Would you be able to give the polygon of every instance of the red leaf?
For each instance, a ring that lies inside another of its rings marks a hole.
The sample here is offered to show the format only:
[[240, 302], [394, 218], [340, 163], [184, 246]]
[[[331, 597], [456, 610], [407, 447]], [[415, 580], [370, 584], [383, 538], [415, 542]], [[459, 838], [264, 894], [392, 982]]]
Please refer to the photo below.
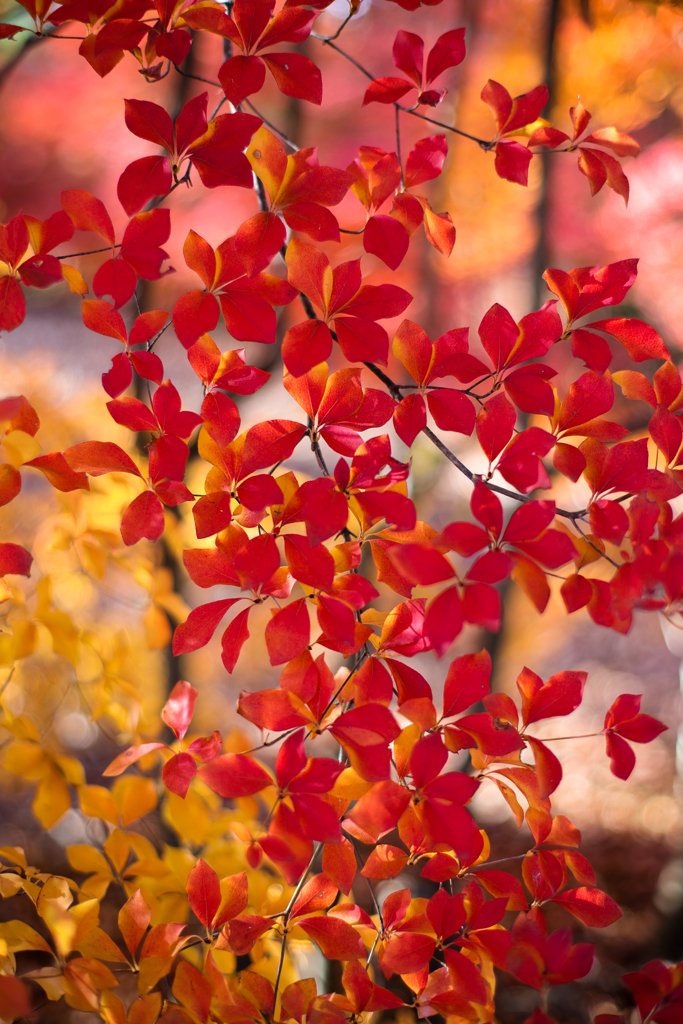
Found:
[[297, 924], [319, 947], [326, 958], [331, 960], [336, 959], [347, 961], [366, 958], [367, 952], [364, 945], [357, 931], [347, 922], [331, 916], [325, 917], [310, 917], [297, 920]]
[[380, 845], [372, 849], [361, 872], [364, 877], [374, 879], [384, 879], [397, 877], [405, 869], [410, 855], [399, 848], [389, 845]]
[[449, 668], [444, 687], [444, 704], [443, 717], [448, 718], [460, 713], [479, 701], [490, 692], [490, 679], [492, 668], [490, 654], [484, 650], [476, 654], [467, 655], [454, 659]]
[[265, 639], [271, 665], [279, 665], [290, 661], [302, 654], [310, 646], [310, 619], [306, 597], [302, 598], [276, 611], [266, 626], [265, 631]]
[[162, 774], [162, 780], [169, 790], [184, 799], [187, 794], [191, 782], [197, 772], [196, 763], [189, 753], [179, 753], [170, 758], [163, 767]]
[[448, 147], [445, 135], [437, 135], [419, 140], [407, 156], [405, 169], [405, 187], [410, 188], [436, 178], [441, 174], [448, 152]]
[[428, 408], [438, 429], [461, 433], [470, 436], [474, 430], [476, 414], [473, 402], [470, 398], [456, 390], [443, 388], [443, 389], [429, 391], [427, 397]]
[[219, 908], [215, 914], [211, 924], [214, 929], [221, 927], [224, 923], [242, 913], [248, 904], [248, 881], [246, 871], [221, 879], [220, 887], [221, 900]]
[[84, 300], [82, 304], [82, 315], [85, 326], [94, 331], [105, 336], [114, 338], [126, 344], [127, 333], [123, 319], [110, 303], [94, 300]]
[[516, 141], [498, 142], [495, 149], [496, 156], [494, 162], [495, 172], [503, 179], [524, 186], [528, 186], [528, 170], [533, 154], [527, 147]]
[[7, 574], [29, 576], [30, 574], [33, 557], [24, 547], [13, 543], [0, 543], [0, 578]]
[[286, 230], [283, 221], [273, 213], [262, 212], [242, 223], [238, 229], [234, 239], [235, 250], [243, 263], [249, 277], [252, 277], [267, 267], [286, 241]]
[[653, 359], [670, 359], [670, 355], [660, 335], [651, 326], [638, 319], [614, 318], [603, 320], [590, 323], [591, 328], [601, 330], [615, 338], [625, 347], [630, 358], [637, 362]]
[[273, 784], [273, 780], [254, 758], [244, 754], [228, 753], [220, 756], [199, 768], [199, 776], [214, 792], [226, 799], [233, 799], [250, 796]]
[[128, 766], [154, 750], [163, 749], [167, 746], [159, 742], [146, 743], [148, 744], [137, 745], [130, 748], [116, 757], [101, 774], [108, 777], [120, 775]]
[[405, 396], [399, 404], [394, 408], [393, 419], [394, 427], [399, 437], [410, 448], [416, 437], [427, 425], [426, 407], [423, 396], [415, 391]]
[[218, 301], [215, 296], [210, 293], [198, 291], [192, 291], [180, 297], [175, 304], [173, 311], [173, 323], [178, 339], [187, 350], [204, 334], [214, 330], [218, 323], [220, 312]]
[[322, 863], [323, 872], [336, 888], [342, 891], [345, 895], [349, 896], [357, 871], [357, 864], [355, 851], [351, 842], [343, 837], [339, 843], [326, 843], [323, 850]]
[[172, 730], [178, 739], [182, 739], [186, 733], [192, 718], [198, 691], [188, 683], [180, 680], [174, 687], [161, 713], [162, 719]]
[[118, 424], [124, 426], [133, 431], [159, 431], [159, 426], [154, 415], [143, 402], [135, 398], [128, 397], [120, 399], [116, 399], [107, 403], [107, 408], [114, 421]]
[[526, 736], [526, 740], [534, 752], [536, 777], [538, 781], [540, 798], [544, 799], [551, 795], [557, 788], [562, 778], [562, 769], [559, 761], [555, 754], [550, 751], [548, 747], [536, 739]]
[[425, 633], [433, 647], [438, 658], [443, 656], [457, 635], [461, 632], [464, 623], [462, 602], [458, 588], [454, 586], [443, 591], [431, 601], [428, 606], [425, 618]]
[[606, 927], [616, 921], [624, 915], [616, 903], [606, 894], [598, 889], [590, 887], [581, 887], [573, 890], [566, 891], [559, 896], [553, 897], [551, 901], [565, 908], [584, 924], [590, 927]]
[[21, 475], [17, 469], [9, 463], [0, 465], [0, 506], [8, 504], [20, 493], [22, 484]]
[[128, 50], [132, 51], [137, 48], [148, 31], [148, 26], [143, 22], [130, 18], [120, 18], [107, 23], [100, 29], [95, 38], [94, 54], [96, 58], [114, 54], [121, 50]]
[[84, 472], [91, 476], [97, 476], [110, 472], [121, 472], [141, 476], [140, 472], [127, 454], [117, 445], [112, 442], [87, 441], [67, 449], [63, 453], [64, 457], [71, 469], [77, 472]]
[[119, 353], [112, 358], [112, 368], [107, 372], [102, 374], [102, 380], [103, 388], [110, 397], [116, 398], [124, 392], [131, 384], [133, 380], [133, 371], [130, 359], [126, 353]]
[[629, 778], [636, 764], [636, 759], [635, 754], [629, 744], [622, 738], [614, 733], [608, 732], [606, 736], [606, 750], [610, 763], [610, 769], [616, 777], [625, 780]]
[[140, 211], [154, 197], [167, 195], [172, 185], [172, 179], [170, 161], [168, 157], [156, 156], [149, 156], [134, 161], [127, 166], [119, 178], [117, 186], [117, 194], [120, 202], [128, 216], [132, 216]]
[[426, 81], [428, 85], [447, 69], [458, 65], [464, 60], [465, 54], [465, 29], [459, 28], [447, 32], [438, 38], [428, 56], [426, 72]]
[[419, 89], [422, 83], [423, 69], [423, 58], [424, 44], [422, 39], [418, 35], [401, 30], [397, 33], [392, 50], [393, 62], [397, 68], [409, 76]]
[[12, 331], [19, 327], [24, 320], [26, 313], [26, 303], [22, 289], [15, 277], [5, 276], [0, 281], [0, 330]]
[[496, 458], [509, 442], [513, 434], [517, 416], [514, 408], [502, 391], [489, 397], [476, 419], [476, 433], [479, 442], [490, 463]]
[[151, 541], [157, 541], [163, 533], [165, 524], [164, 510], [160, 500], [153, 491], [145, 490], [133, 500], [123, 513], [120, 526], [122, 539], [126, 545], [130, 546], [145, 538]]
[[151, 909], [144, 898], [140, 889], [137, 889], [122, 907], [118, 915], [118, 925], [125, 943], [131, 955], [135, 955], [142, 939], [150, 923], [152, 914]]
[[363, 243], [365, 251], [378, 257], [393, 270], [397, 269], [408, 251], [410, 239], [406, 228], [396, 219], [387, 215], [375, 215], [369, 219], [363, 234]]
[[263, 59], [271, 72], [280, 91], [287, 96], [308, 101], [318, 105], [322, 103], [322, 78], [319, 70], [309, 58], [297, 53], [287, 52], [264, 55]]
[[[25, 1017], [29, 1017], [32, 1013], [32, 1001], [29, 988], [26, 983], [19, 978], [11, 976], [0, 976], [0, 998], [3, 1008], [3, 1014], [9, 1021]], [[8, 37], [3, 33], [2, 38]]]
[[101, 201], [86, 191], [78, 190], [71, 190], [61, 192], [61, 200], [63, 208], [73, 223], [75, 228], [79, 230], [91, 231], [100, 235], [107, 243], [113, 247], [115, 242], [115, 235], [113, 225], [104, 205]]
[[560, 591], [568, 613], [571, 613], [587, 605], [591, 600], [593, 591], [590, 582], [584, 577], [579, 574], [571, 574], [565, 579], [560, 588]]
[[218, 875], [202, 858], [198, 858], [197, 862], [188, 875], [186, 885], [186, 890], [190, 906], [198, 919], [204, 926], [209, 927], [214, 919], [221, 902], [221, 890]]
[[373, 102], [388, 104], [393, 104], [402, 98], [406, 93], [415, 88], [413, 84], [405, 79], [394, 77], [385, 77], [374, 80], [366, 90], [363, 101], [363, 106]]
[[397, 545], [389, 551], [389, 556], [402, 575], [416, 585], [428, 585], [452, 578], [455, 574], [452, 564], [438, 551], [429, 545], [425, 544], [410, 543]]
[[222, 662], [230, 675], [234, 669], [243, 645], [250, 635], [247, 622], [251, 606], [237, 615], [232, 621], [223, 634], [222, 639]]
[[554, 675], [539, 687], [536, 681], [538, 677], [525, 676], [523, 672], [518, 679], [518, 686], [523, 699], [522, 711], [524, 724], [527, 725], [545, 718], [568, 715], [580, 705], [587, 676], [586, 672], [563, 671]]
[[282, 345], [282, 355], [287, 370], [295, 377], [300, 377], [328, 358], [332, 350], [332, 337], [328, 326], [320, 320], [308, 320], [289, 329], [284, 337]]
[[174, 152], [174, 134], [172, 121], [168, 113], [157, 104], [144, 100], [131, 99], [125, 101], [125, 122], [129, 130], [135, 135], [162, 147], [170, 153]]

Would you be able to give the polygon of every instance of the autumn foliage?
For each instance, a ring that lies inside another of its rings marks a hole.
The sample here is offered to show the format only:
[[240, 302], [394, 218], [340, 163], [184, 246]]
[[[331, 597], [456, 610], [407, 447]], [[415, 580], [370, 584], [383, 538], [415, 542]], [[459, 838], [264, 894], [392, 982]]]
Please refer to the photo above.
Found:
[[[540, 993], [530, 1024], [552, 1024], [549, 990], [588, 975], [595, 946], [574, 940], [572, 927], [607, 928], [622, 915], [580, 850], [581, 833], [550, 804], [563, 772], [543, 723], [570, 715], [581, 705], [587, 673], [567, 670], [544, 679], [520, 665], [517, 700], [491, 689], [492, 663], [487, 649], [449, 657], [450, 647], [468, 624], [496, 634], [503, 623], [502, 587], [510, 580], [542, 615], [557, 584], [568, 615], [584, 608], [598, 626], [626, 634], [636, 613], [679, 610], [683, 596], [683, 521], [670, 504], [683, 493], [683, 382], [658, 332], [619, 310], [636, 279], [638, 260], [544, 272], [549, 299], [518, 322], [497, 302], [472, 329], [457, 325], [434, 340], [409, 316], [413, 296], [394, 280], [418, 230], [444, 258], [457, 242], [450, 214], [433, 210], [424, 186], [441, 175], [455, 127], [438, 119], [450, 74], [466, 57], [465, 29], [447, 24], [430, 47], [406, 28], [397, 29], [391, 52], [398, 75], [358, 84], [357, 105], [381, 104], [397, 127], [395, 152], [363, 143], [346, 169], [321, 164], [315, 148], [300, 149], [250, 107], [270, 77], [284, 97], [319, 106], [325, 99], [315, 46], [345, 47], [315, 28], [328, 3], [261, 0], [52, 4], [20, 0], [31, 21], [0, 25], [1, 38], [82, 32], [79, 54], [103, 78], [122, 60], [137, 60], [150, 87], [183, 63], [203, 32], [221, 37], [225, 61], [214, 70], [223, 97], [211, 113], [207, 91], [188, 100], [175, 116], [153, 100], [121, 100], [121, 118], [150, 151], [120, 170], [117, 196], [129, 222], [119, 235], [103, 201], [83, 189], [64, 190], [45, 222], [20, 212], [0, 228], [0, 330], [11, 332], [25, 321], [27, 290], [67, 285], [88, 329], [121, 345], [101, 375], [110, 420], [132, 433], [128, 451], [104, 435], [52, 452], [39, 448], [40, 413], [21, 395], [0, 398], [5, 461], [0, 467], [0, 504], [12, 503], [35, 473], [60, 492], [87, 491], [103, 475], [135, 488], [112, 537], [87, 541], [133, 549], [147, 542], [172, 545], [176, 509], [191, 506], [197, 542], [182, 552], [182, 566], [207, 599], [177, 618], [171, 656], [181, 658], [220, 636], [223, 671], [237, 674], [244, 643], [258, 630], [272, 666], [281, 666], [280, 686], [241, 693], [237, 712], [262, 739], [250, 747], [244, 733], [197, 735], [191, 727], [199, 691], [185, 680], [175, 683], [153, 728], [114, 715], [103, 697], [91, 714], [112, 723], [118, 750], [98, 785], [87, 785], [80, 762], [45, 745], [29, 717], [5, 715], [4, 768], [35, 783], [34, 814], [49, 829], [73, 803], [104, 826], [102, 842], [67, 847], [76, 881], [31, 866], [18, 846], [1, 848], [0, 893], [33, 901], [42, 932], [17, 919], [0, 923], [0, 1019], [12, 1022], [57, 999], [112, 1024], [341, 1024], [377, 1013], [443, 1017], [449, 1024], [493, 1021], [499, 972]], [[581, 102], [568, 111], [567, 132], [545, 121], [546, 85], [513, 99], [504, 85], [488, 80], [480, 95], [492, 114], [491, 137], [470, 139], [491, 155], [490, 173], [522, 187], [541, 151], [573, 153], [593, 195], [604, 186], [629, 199], [622, 159], [638, 154], [636, 142], [613, 127], [593, 127]], [[166, 276], [175, 189], [190, 182], [197, 188], [253, 191], [259, 208], [229, 238], [187, 233], [182, 252], [196, 283], [167, 310], [134, 307], [140, 284]], [[415, 516], [408, 451], [421, 433], [470, 481], [470, 516], [435, 527]], [[627, 692], [607, 707], [592, 757], [606, 756], [616, 777], [628, 780], [639, 748], [666, 729]], [[3, 664], [13, 665], [32, 650], [26, 621], [10, 614], [22, 604], [21, 578], [40, 578], [32, 551], [4, 536], [0, 544]], [[297, 419], [270, 418], [242, 430], [246, 401], [272, 377], [236, 348], [221, 352], [212, 335], [222, 319], [233, 340], [281, 346], [277, 375], [299, 412]], [[675, 1024], [683, 1015], [683, 969], [654, 961], [624, 977], [643, 1020]], [[529, 840], [520, 868], [480, 830], [468, 805], [481, 786], [497, 787]], [[200, 408], [186, 410], [154, 347], [169, 330], [204, 389]], [[311, 944], [339, 967], [324, 991], [298, 965]], [[53, 634], [57, 654], [68, 652], [47, 585], [40, 580], [37, 617]], [[612, 416], [616, 398], [648, 408], [648, 427], [634, 436]], [[65, 251], [74, 234], [103, 260], [87, 281]], [[583, 478], [591, 496], [585, 507], [560, 508], [557, 489]], [[544, 359], [556, 345], [574, 362], [570, 384], [555, 387], [556, 370]], [[426, 116], [425, 137], [402, 153], [400, 127], [411, 115]], [[410, 659], [429, 652], [442, 661], [439, 695]], [[169, 840], [160, 848], [139, 825], [160, 806]], [[299, 445], [313, 451], [317, 472], [308, 477], [287, 467]], [[464, 436], [477, 442], [476, 472], [451, 449]], [[118, 927], [99, 919], [110, 885], [117, 887]], [[365, 255], [345, 261], [339, 250], [344, 233], [358, 234]], [[205, 819], [196, 834], [183, 834], [183, 806]], [[350, 193], [357, 201], [353, 227], [335, 210]], [[609, 372], [617, 344], [630, 363], [648, 366]], [[411, 0], [397, 0], [396, 24], [410, 26]], [[419, 876], [432, 896], [414, 896], [406, 880]], [[272, 617], [262, 630], [253, 611], [266, 603]], [[379, 588], [394, 597], [391, 610], [378, 610]], [[27, 950], [44, 965], [22, 970]]]

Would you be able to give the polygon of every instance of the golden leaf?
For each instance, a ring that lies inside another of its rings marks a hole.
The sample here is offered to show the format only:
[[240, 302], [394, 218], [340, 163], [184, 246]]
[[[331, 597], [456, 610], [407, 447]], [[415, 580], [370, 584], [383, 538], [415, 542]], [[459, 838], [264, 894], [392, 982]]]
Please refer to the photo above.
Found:
[[79, 787], [78, 793], [81, 809], [86, 816], [99, 818], [114, 824], [118, 824], [119, 814], [118, 809], [112, 793], [106, 787], [93, 785], [84, 785]]

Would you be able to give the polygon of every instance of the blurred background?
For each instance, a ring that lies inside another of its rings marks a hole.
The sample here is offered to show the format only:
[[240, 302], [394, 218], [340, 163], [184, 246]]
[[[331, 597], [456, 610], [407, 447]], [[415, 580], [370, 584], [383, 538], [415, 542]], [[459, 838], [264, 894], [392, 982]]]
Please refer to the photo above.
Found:
[[[515, 96], [547, 81], [551, 98], [545, 117], [570, 132], [569, 108], [580, 97], [597, 127], [613, 125], [637, 138], [643, 152], [624, 166], [632, 187], [629, 206], [606, 188], [594, 199], [571, 154], [534, 158], [527, 190], [496, 177], [491, 155], [453, 135], [443, 176], [421, 189], [436, 211], [450, 211], [458, 234], [453, 254], [446, 260], [417, 231], [395, 281], [416, 297], [407, 314], [434, 337], [454, 327], [475, 326], [492, 302], [502, 302], [517, 320], [550, 297], [540, 277], [547, 265], [567, 269], [637, 256], [642, 261], [627, 311], [655, 325], [678, 361], [683, 342], [683, 4], [608, 0], [452, 0], [408, 14], [386, 0], [365, 0], [337, 43], [376, 76], [392, 74], [391, 43], [399, 27], [419, 33], [428, 46], [450, 28], [466, 26], [467, 60], [437, 83], [450, 91], [433, 116], [484, 138], [493, 134], [490, 112], [478, 97], [488, 77], [499, 81]], [[88, 493], [61, 494], [27, 471], [21, 497], [0, 511], [0, 539], [26, 543], [37, 555], [33, 577], [0, 607], [0, 698], [5, 716], [0, 747], [34, 728], [53, 754], [0, 768], [0, 844], [23, 845], [31, 862], [67, 873], [65, 845], [88, 841], [97, 823], [53, 783], [64, 755], [81, 759], [88, 784], [100, 785], [102, 767], [135, 735], [159, 735], [159, 708], [175, 680], [185, 677], [201, 691], [194, 727], [201, 734], [219, 726], [236, 749], [254, 738], [235, 712], [237, 693], [278, 683], [258, 636], [258, 618], [233, 676], [222, 669], [219, 640], [177, 663], [170, 655], [171, 628], [207, 596], [188, 581], [179, 558], [183, 548], [198, 544], [187, 505], [170, 515], [163, 544], [124, 549], [118, 531], [120, 512], [136, 493], [130, 478], [101, 477]], [[638, 764], [628, 784], [611, 776], [599, 739], [558, 743], [565, 774], [553, 806], [580, 827], [600, 884], [623, 906], [624, 918], [602, 933], [576, 928], [577, 938], [599, 943], [597, 964], [584, 982], [556, 990], [550, 1008], [560, 1021], [586, 1021], [629, 1004], [619, 975], [656, 956], [679, 961], [683, 956], [683, 757], [676, 761], [683, 623], [640, 612], [627, 636], [594, 625], [583, 610], [568, 618], [556, 592], [542, 618], [514, 586], [505, 592], [504, 630], [494, 638], [469, 627], [441, 663], [426, 657], [414, 661], [439, 693], [450, 657], [488, 646], [494, 656], [496, 688], [515, 695], [514, 678], [525, 664], [545, 678], [563, 668], [589, 671], [585, 702], [571, 720], [572, 735], [600, 730], [606, 709], [621, 692], [643, 693], [643, 710], [664, 720], [671, 729], [638, 753]], [[120, 234], [127, 220], [116, 198], [116, 182], [127, 163], [152, 151], [124, 127], [122, 96], [150, 99], [175, 112], [193, 95], [208, 89], [210, 111], [223, 93], [174, 71], [157, 85], [147, 84], [130, 55], [101, 81], [68, 39], [46, 39], [18, 55], [22, 40], [0, 42], [0, 222], [22, 211], [42, 219], [59, 209], [60, 189], [86, 188], [104, 201]], [[84, 330], [76, 297], [56, 288], [29, 292], [25, 325], [0, 340], [0, 396], [25, 394], [41, 418], [32, 456], [95, 437], [133, 448], [134, 438], [107, 417], [100, 377], [119, 344]], [[300, 146], [318, 145], [321, 164], [346, 167], [364, 144], [395, 150], [393, 113], [380, 105], [360, 106], [367, 79], [341, 56], [311, 39], [301, 47], [322, 68], [325, 91], [321, 108], [285, 98], [268, 83], [255, 106]], [[142, 286], [141, 308], [171, 310], [177, 296], [197, 284], [182, 259], [182, 245], [190, 226], [215, 246], [258, 209], [251, 192], [194, 185], [171, 196], [173, 234], [167, 247], [175, 274]], [[420, 436], [412, 449], [417, 515], [437, 527], [468, 516], [469, 484]], [[247, 359], [275, 373], [270, 383], [253, 398], [238, 399], [244, 427], [276, 415], [300, 420], [302, 413], [278, 385], [279, 347], [247, 344]], [[518, 854], [529, 842], [492, 786], [475, 796], [475, 813], [496, 846]], [[156, 348], [188, 408], [199, 408], [202, 390], [171, 330]], [[501, 975], [499, 1021], [519, 1024], [537, 1005], [532, 992]], [[183, 70], [213, 82], [223, 57], [220, 39], [199, 36]], [[401, 118], [402, 152], [438, 129], [406, 115]], [[363, 226], [363, 210], [351, 192], [334, 212], [346, 228]], [[324, 34], [334, 32], [348, 12], [347, 0], [336, 0], [315, 25]], [[362, 255], [361, 242], [349, 234], [328, 250], [336, 263]], [[557, 503], [584, 508], [587, 489], [559, 482]], [[583, 369], [553, 352], [560, 391]], [[468, 439], [444, 437], [475, 471], [478, 453]], [[287, 465], [301, 475], [316, 474], [313, 458], [301, 448]], [[366, 255], [363, 265], [372, 282], [390, 279], [386, 266]], [[0, 21], [18, 21], [22, 12], [12, 0], [0, 0]], [[74, 261], [89, 282], [102, 257], [81, 257]], [[93, 236], [77, 235], [61, 252], [93, 248]], [[205, 472], [197, 461], [190, 466], [190, 486], [199, 494]], [[637, 412], [616, 408], [632, 431], [643, 428]], [[157, 839], [168, 838], [154, 810], [145, 820]], [[222, 327], [214, 333], [220, 348], [236, 347]], [[19, 915], [9, 899], [0, 903], [0, 918]], [[397, 597], [383, 591], [377, 607], [387, 611]], [[281, 319], [282, 333], [298, 312], [285, 306]], [[44, 787], [44, 808], [35, 804], [36, 784]], [[85, 1019], [67, 1009], [59, 1020]], [[398, 458], [408, 455], [394, 438]]]

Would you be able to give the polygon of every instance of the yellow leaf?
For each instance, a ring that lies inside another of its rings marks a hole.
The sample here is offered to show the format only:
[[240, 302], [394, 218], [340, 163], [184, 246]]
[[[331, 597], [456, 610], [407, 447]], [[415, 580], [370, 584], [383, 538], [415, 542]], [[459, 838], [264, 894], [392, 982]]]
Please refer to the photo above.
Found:
[[172, 988], [173, 994], [186, 1009], [197, 1024], [203, 1024], [208, 1020], [212, 995], [211, 983], [196, 968], [186, 961], [181, 960], [177, 967]]
[[108, 558], [106, 552], [98, 545], [89, 543], [82, 539], [77, 542], [78, 552], [84, 569], [98, 579], [102, 579], [106, 572], [108, 565]]
[[76, 944], [76, 948], [83, 956], [111, 962], [119, 962], [128, 963], [127, 958], [104, 930], [95, 926], [84, 938]]
[[123, 1003], [117, 995], [108, 990], [104, 990], [100, 998], [100, 1015], [106, 1024], [127, 1024], [126, 1019], [126, 1012]]
[[63, 276], [67, 283], [71, 292], [80, 295], [85, 295], [88, 291], [88, 287], [80, 271], [71, 265], [62, 263], [61, 265]]
[[104, 850], [107, 856], [114, 866], [117, 872], [121, 874], [126, 866], [130, 853], [130, 842], [128, 838], [121, 830], [117, 828], [111, 834], [104, 843]]
[[117, 779], [113, 787], [112, 792], [120, 813], [122, 823], [124, 827], [154, 810], [158, 801], [157, 789], [153, 780], [142, 776], [125, 775]]
[[86, 844], [69, 845], [66, 850], [69, 861], [74, 870], [86, 874], [96, 873], [107, 874], [111, 874], [110, 866], [102, 854], [93, 846]]
[[332, 796], [343, 800], [357, 800], [372, 788], [372, 783], [367, 782], [361, 778], [354, 768], [349, 767], [344, 770], [337, 779], [331, 793]]
[[102, 786], [90, 785], [79, 786], [78, 792], [81, 809], [86, 816], [99, 818], [114, 824], [118, 824], [118, 809], [111, 791]]
[[150, 991], [157, 983], [160, 979], [169, 973], [173, 960], [172, 956], [166, 957], [150, 957], [143, 960], [140, 965], [140, 969], [138, 977], [138, 991], [140, 995], [144, 995]]
[[163, 807], [164, 816], [178, 834], [193, 837], [193, 842], [198, 845], [203, 845], [209, 837], [210, 823], [210, 814], [207, 805], [200, 795], [190, 789], [185, 799], [169, 792], [167, 799]]
[[24, 716], [19, 716], [12, 721], [11, 724], [6, 723], [18, 740], [31, 740], [39, 744], [41, 740], [40, 734], [36, 725], [32, 720]]
[[3, 766], [9, 771], [31, 781], [39, 780], [44, 772], [48, 761], [41, 746], [27, 740], [20, 739], [14, 741], [9, 747], [3, 759]]
[[172, 632], [170, 624], [166, 615], [158, 606], [152, 603], [143, 620], [144, 624], [147, 643], [150, 649], [155, 650], [159, 650], [165, 647], [170, 643], [172, 636]]
[[78, 921], [66, 910], [53, 904], [46, 903], [42, 910], [41, 915], [49, 928], [54, 940], [59, 955], [64, 958], [74, 949], [78, 925]]
[[132, 831], [128, 836], [135, 855], [141, 860], [146, 859], [153, 859], [157, 856], [155, 847], [148, 838]]
[[23, 867], [25, 870], [27, 867], [27, 863], [24, 851], [22, 848], [18, 847], [4, 846], [6, 847], [0, 847], [0, 856], [14, 864]]
[[52, 610], [36, 617], [47, 627], [52, 637], [54, 652], [62, 655], [75, 665], [79, 657], [79, 631], [73, 623], [69, 615], [59, 610]]
[[40, 890], [39, 895], [36, 901], [36, 906], [39, 914], [43, 917], [43, 910], [46, 905], [55, 905], [65, 910], [69, 908], [73, 901], [68, 879], [58, 876], [53, 875], [48, 877]]
[[67, 910], [54, 903], [48, 903], [42, 908], [41, 913], [53, 936], [57, 949], [61, 956], [65, 957], [77, 947], [99, 923], [99, 900], [91, 899], [73, 906]]
[[16, 920], [11, 920], [0, 923], [0, 936], [7, 944], [8, 950], [13, 953], [31, 950], [38, 950], [52, 954], [52, 949], [43, 937], [34, 929], [22, 921]]
[[83, 765], [77, 758], [61, 755], [55, 755], [55, 762], [68, 782], [74, 786], [82, 786], [85, 782], [85, 775]]
[[154, 1024], [161, 1010], [162, 998], [160, 993], [154, 992], [139, 998], [130, 1006], [128, 1014], [128, 1024]]
[[48, 774], [42, 779], [37, 788], [32, 804], [33, 812], [45, 829], [51, 828], [71, 806], [71, 796], [69, 788], [62, 776], [51, 766]]
[[73, 906], [67, 911], [77, 923], [75, 939], [75, 945], [81, 942], [99, 923], [99, 901], [96, 899], [91, 899]]
[[19, 660], [34, 652], [37, 642], [38, 634], [35, 623], [25, 618], [12, 617], [12, 635], [6, 634], [7, 640], [11, 643], [12, 651], [12, 660]]
[[37, 457], [41, 451], [41, 446], [31, 435], [20, 430], [15, 430], [4, 437], [3, 443], [8, 461], [16, 468]]
[[0, 873], [0, 897], [5, 898], [13, 896], [22, 888], [23, 880], [20, 876], [10, 872]]
[[43, 990], [49, 1001], [56, 1001], [62, 998], [64, 991], [64, 980], [61, 971], [53, 966], [49, 967], [45, 967], [23, 974], [21, 978], [34, 980]]
[[118, 985], [116, 978], [106, 966], [97, 960], [88, 958], [79, 958], [68, 962], [64, 969], [64, 993], [67, 1004], [72, 1007], [79, 1010], [97, 1010], [99, 1001], [98, 990], [111, 988]]

